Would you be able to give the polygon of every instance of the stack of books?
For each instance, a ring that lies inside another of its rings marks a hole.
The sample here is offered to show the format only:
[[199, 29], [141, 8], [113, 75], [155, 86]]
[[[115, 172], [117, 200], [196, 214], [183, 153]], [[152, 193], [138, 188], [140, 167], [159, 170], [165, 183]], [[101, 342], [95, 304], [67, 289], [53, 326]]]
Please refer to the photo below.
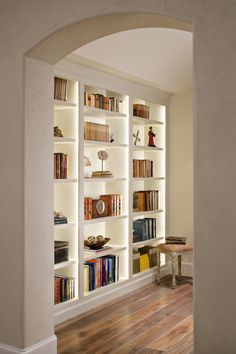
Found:
[[92, 176], [90, 177], [95, 178], [111, 178], [113, 177], [112, 172], [108, 171], [93, 171], [92, 174]]
[[67, 83], [68, 83], [66, 79], [58, 78], [59, 77], [54, 77], [54, 99], [65, 101], [67, 101]]
[[166, 243], [169, 244], [186, 244], [186, 237], [185, 237], [169, 236], [167, 237], [166, 238]]
[[57, 224], [64, 224], [68, 223], [68, 220], [66, 216], [62, 215], [58, 215], [54, 216], [54, 222], [55, 226]]

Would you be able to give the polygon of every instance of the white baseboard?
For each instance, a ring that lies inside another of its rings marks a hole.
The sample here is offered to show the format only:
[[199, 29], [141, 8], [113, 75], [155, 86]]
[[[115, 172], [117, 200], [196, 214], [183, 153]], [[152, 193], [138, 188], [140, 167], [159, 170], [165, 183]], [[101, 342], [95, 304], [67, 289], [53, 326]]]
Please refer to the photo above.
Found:
[[18, 348], [6, 345], [0, 343], [0, 354], [56, 354], [57, 352], [57, 339], [55, 335], [42, 341], [32, 346], [25, 348]]
[[[107, 287], [104, 292], [102, 290], [100, 295], [96, 294], [96, 297], [93, 297], [92, 294], [75, 303], [67, 304], [67, 306], [56, 312], [55, 317], [55, 324], [59, 324], [65, 321], [67, 321], [85, 313], [109, 302], [115, 300], [119, 297], [125, 295], [142, 287], [155, 281], [156, 279], [156, 269], [153, 269], [153, 272], [149, 272], [146, 274], [139, 273], [131, 282], [125, 282], [118, 284], [113, 287], [111, 286], [109, 291]], [[161, 275], [164, 276], [170, 273], [167, 265], [161, 268]]]

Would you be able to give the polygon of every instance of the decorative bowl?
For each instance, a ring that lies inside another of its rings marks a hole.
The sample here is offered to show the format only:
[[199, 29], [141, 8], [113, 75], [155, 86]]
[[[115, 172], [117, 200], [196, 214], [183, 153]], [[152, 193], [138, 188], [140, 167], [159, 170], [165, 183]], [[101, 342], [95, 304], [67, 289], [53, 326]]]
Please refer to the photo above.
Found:
[[91, 242], [88, 240], [84, 240], [84, 244], [87, 248], [88, 247], [93, 250], [101, 249], [109, 240], [110, 242], [110, 238], [105, 238], [102, 240], [97, 241], [99, 240], [94, 241], [96, 242]]

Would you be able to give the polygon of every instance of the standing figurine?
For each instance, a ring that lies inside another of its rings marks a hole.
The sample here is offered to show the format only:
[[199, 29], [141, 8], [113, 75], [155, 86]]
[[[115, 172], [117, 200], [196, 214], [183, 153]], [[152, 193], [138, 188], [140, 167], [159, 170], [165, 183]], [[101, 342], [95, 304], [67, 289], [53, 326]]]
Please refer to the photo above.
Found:
[[154, 138], [156, 135], [152, 130], [152, 126], [149, 127], [148, 138], [148, 146], [155, 147], [156, 147], [154, 140]]

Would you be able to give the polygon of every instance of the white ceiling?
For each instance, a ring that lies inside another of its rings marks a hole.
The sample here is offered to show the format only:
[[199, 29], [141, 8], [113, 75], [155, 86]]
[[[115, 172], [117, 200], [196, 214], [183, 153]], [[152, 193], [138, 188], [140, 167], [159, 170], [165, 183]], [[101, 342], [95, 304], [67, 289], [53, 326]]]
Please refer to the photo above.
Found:
[[74, 54], [131, 75], [143, 80], [150, 82], [152, 85], [173, 93], [181, 93], [190, 90], [192, 86], [192, 33], [178, 30], [159, 28], [146, 28], [142, 29], [131, 30], [110, 35], [90, 43], [76, 50]]

